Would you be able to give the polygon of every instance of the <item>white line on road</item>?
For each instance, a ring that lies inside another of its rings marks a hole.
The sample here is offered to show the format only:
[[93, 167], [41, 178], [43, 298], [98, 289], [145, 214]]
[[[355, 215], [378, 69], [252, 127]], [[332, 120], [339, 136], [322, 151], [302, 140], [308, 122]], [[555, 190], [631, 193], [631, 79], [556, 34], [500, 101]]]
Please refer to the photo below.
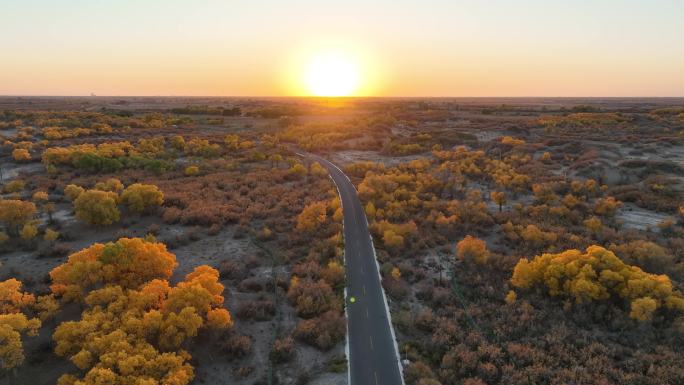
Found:
[[374, 350], [373, 343], [373, 341], [372, 336], [369, 336], [370, 342], [370, 346], [371, 350]]

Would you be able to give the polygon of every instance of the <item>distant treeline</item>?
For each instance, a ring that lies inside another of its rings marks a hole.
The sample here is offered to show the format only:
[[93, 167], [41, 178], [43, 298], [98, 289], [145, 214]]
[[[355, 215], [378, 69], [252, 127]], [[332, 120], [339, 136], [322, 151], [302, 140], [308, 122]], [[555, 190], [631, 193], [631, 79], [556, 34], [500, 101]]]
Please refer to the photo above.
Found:
[[232, 116], [239, 116], [243, 113], [239, 107], [226, 108], [228, 107], [211, 107], [206, 105], [192, 106], [188, 105], [184, 107], [176, 108], [171, 109], [171, 112], [177, 114], [202, 115], [209, 115]]

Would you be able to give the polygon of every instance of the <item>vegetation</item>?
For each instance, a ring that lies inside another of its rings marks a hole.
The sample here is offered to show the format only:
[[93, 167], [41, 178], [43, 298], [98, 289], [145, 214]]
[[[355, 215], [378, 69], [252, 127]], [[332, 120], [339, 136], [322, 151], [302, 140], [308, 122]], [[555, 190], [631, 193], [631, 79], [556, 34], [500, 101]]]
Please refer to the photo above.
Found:
[[684, 145], [682, 107], [669, 100], [652, 100], [650, 107], [591, 100], [575, 106], [554, 100], [497, 105], [487, 101], [436, 100], [297, 100], [179, 99], [170, 104], [163, 98], [87, 99], [82, 105], [55, 98], [47, 111], [43, 100], [11, 99], [0, 113], [0, 308], [2, 376], [23, 383], [98, 384], [268, 383], [267, 373], [273, 373], [273, 383], [317, 382], [346, 377], [344, 291], [346, 284], [341, 202], [324, 166], [296, 153], [314, 152], [335, 162], [354, 182], [367, 217], [402, 358], [410, 360], [403, 372], [408, 385], [612, 383], [664, 384], [683, 383], [684, 202], [680, 148]]

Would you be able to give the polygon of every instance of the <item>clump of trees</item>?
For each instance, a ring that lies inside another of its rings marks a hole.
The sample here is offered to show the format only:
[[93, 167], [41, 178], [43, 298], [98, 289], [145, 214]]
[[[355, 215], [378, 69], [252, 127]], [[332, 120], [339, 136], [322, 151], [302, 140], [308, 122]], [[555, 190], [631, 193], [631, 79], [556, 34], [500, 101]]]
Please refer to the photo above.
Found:
[[18, 236], [21, 228], [28, 224], [35, 216], [37, 212], [36, 205], [32, 202], [13, 199], [7, 200], [0, 199], [0, 221], [5, 227], [10, 235], [14, 236]]
[[41, 325], [41, 321], [37, 318], [27, 317], [26, 313], [35, 303], [35, 297], [31, 294], [21, 291], [22, 283], [15, 279], [10, 279], [0, 283], [0, 341], [2, 341], [2, 348], [0, 348], [0, 365], [4, 370], [14, 368], [21, 364], [25, 359], [22, 340], [22, 335], [36, 336], [37, 332]]
[[108, 225], [119, 221], [120, 217], [119, 203], [126, 205], [133, 212], [141, 214], [153, 207], [161, 206], [164, 202], [164, 194], [154, 185], [137, 183], [129, 186], [125, 189], [122, 183], [117, 179], [113, 178], [103, 182], [97, 183], [93, 189], [87, 190], [79, 186], [72, 184], [66, 186], [64, 193], [74, 204], [74, 210], [77, 218], [89, 224], [98, 225]]
[[0, 367], [5, 370], [15, 368], [23, 363], [25, 357], [22, 336], [36, 336], [43, 321], [53, 317], [58, 307], [57, 303], [51, 295], [41, 296], [37, 298], [32, 294], [22, 290], [22, 282], [14, 278], [0, 282], [0, 340], [3, 344], [0, 348]]
[[53, 293], [65, 301], [78, 301], [86, 305], [80, 320], [64, 322], [57, 327], [53, 336], [56, 354], [68, 358], [80, 372], [61, 376], [58, 384], [101, 383], [163, 383], [185, 385], [193, 379], [194, 369], [190, 363], [191, 355], [182, 348], [202, 330], [223, 330], [231, 328], [233, 324], [230, 314], [223, 306], [223, 286], [219, 282], [219, 272], [208, 266], [199, 266], [174, 287], [167, 281], [176, 266], [175, 256], [167, 251], [165, 245], [136, 238], [123, 238], [105, 245], [96, 244], [70, 256], [65, 264], [57, 267], [51, 273]]
[[523, 258], [515, 266], [511, 280], [512, 285], [521, 290], [539, 286], [544, 288], [549, 295], [565, 298], [580, 304], [595, 301], [622, 301], [627, 303], [630, 308], [630, 317], [640, 321], [650, 321], [659, 313], [665, 317], [668, 310], [672, 314], [680, 314], [684, 312], [684, 297], [675, 290], [668, 276], [650, 274], [635, 266], [627, 265], [611, 251], [599, 246], [589, 246], [584, 253], [578, 250], [568, 250], [558, 254], [549, 253], [540, 255], [531, 260]]

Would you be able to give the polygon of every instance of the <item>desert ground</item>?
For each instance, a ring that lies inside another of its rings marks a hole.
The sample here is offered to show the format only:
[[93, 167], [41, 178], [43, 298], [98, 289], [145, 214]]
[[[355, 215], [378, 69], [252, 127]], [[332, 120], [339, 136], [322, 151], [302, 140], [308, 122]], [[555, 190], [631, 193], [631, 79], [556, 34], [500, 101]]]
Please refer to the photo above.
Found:
[[[0, 97], [0, 204], [0, 274], [0, 281], [19, 280], [24, 293], [57, 303], [49, 312], [31, 302], [20, 311], [43, 322], [36, 335], [20, 335], [24, 360], [1, 374], [15, 384], [55, 384], [65, 373], [83, 379], [104, 365], [90, 347], [61, 351], [56, 331], [64, 324], [85, 319], [96, 307], [85, 296], [115, 282], [104, 279], [90, 285], [70, 281], [84, 293], [79, 299], [66, 296], [55, 270], [69, 265], [70, 256], [97, 243], [113, 245], [121, 238], [141, 238], [145, 244], [163, 244], [178, 264], [161, 278], [181, 287], [196, 267], [206, 265], [217, 271], [224, 301], [211, 306], [228, 310], [231, 321], [214, 328], [206, 314], [202, 328], [184, 337], [177, 346], [154, 349], [188, 356], [192, 384], [346, 384], [344, 276], [342, 213], [335, 186], [319, 163], [295, 154], [300, 151], [321, 155], [339, 166], [354, 182], [368, 219], [402, 357], [405, 384], [684, 384], [684, 98], [348, 98]], [[83, 364], [75, 353], [89, 349], [90, 360]], [[8, 212], [22, 203], [19, 215]]]

